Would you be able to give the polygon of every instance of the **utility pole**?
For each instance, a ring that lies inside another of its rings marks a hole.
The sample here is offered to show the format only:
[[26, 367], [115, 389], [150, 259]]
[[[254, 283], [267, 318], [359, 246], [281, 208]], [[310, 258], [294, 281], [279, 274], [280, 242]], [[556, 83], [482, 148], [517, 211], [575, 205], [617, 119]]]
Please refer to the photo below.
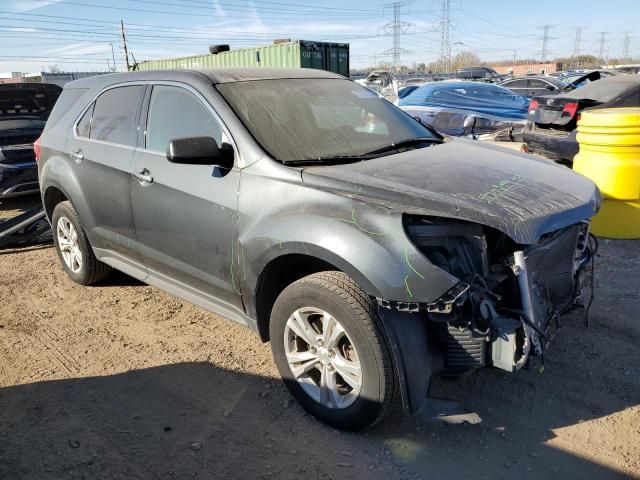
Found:
[[128, 49], [126, 40], [124, 24], [122, 18], [121, 21], [121, 31], [122, 37], [125, 56], [127, 71], [131, 70], [130, 69], [129, 57], [128, 53]]
[[384, 32], [384, 33], [393, 37], [393, 47], [381, 53], [384, 55], [392, 55], [393, 68], [397, 74], [401, 65], [401, 54], [407, 52], [407, 50], [400, 47], [400, 37], [411, 29], [414, 25], [414, 24], [400, 20], [401, 9], [410, 5], [413, 0], [406, 0], [404, 1], [396, 1], [391, 3], [385, 4], [383, 8], [386, 9], [391, 8], [392, 10], [393, 20], [380, 27]]
[[549, 40], [554, 39], [550, 35], [550, 30], [556, 26], [554, 25], [546, 25], [538, 27], [538, 28], [543, 30], [543, 34], [540, 38], [542, 41], [541, 59], [542, 63], [546, 63], [547, 59], [547, 55], [550, 53], [548, 49], [548, 44]]
[[443, 73], [447, 73], [449, 71], [451, 63], [451, 49], [449, 32], [450, 24], [450, 6], [451, 0], [441, 0], [440, 38], [440, 55], [439, 62], [442, 69]]
[[573, 62], [579, 67], [580, 65], [579, 55], [580, 53], [580, 46], [583, 27], [581, 26], [577, 26], [576, 29], [576, 33], [575, 37], [573, 55], [572, 54]]
[[625, 59], [629, 59], [630, 41], [630, 35], [628, 31], [626, 31], [624, 36], [623, 47], [622, 58]]
[[599, 59], [606, 64], [609, 62], [605, 62], [605, 54], [606, 36], [608, 32], [599, 32], [600, 34], [600, 40], [599, 55]]
[[113, 72], [117, 71], [116, 64], [114, 49], [113, 43], [110, 43], [112, 55], [113, 65]]

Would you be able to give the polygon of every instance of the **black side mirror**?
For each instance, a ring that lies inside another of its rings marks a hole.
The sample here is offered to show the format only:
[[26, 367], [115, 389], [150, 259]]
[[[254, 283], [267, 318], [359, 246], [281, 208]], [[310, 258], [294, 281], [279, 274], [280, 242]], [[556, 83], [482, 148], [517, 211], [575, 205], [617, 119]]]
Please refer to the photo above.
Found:
[[555, 89], [555, 87], [551, 85], [549, 85], [545, 88], [550, 91], [554, 91]]
[[215, 139], [207, 136], [197, 137], [180, 138], [172, 140], [169, 144], [166, 155], [168, 160], [173, 163], [183, 164], [204, 165], [215, 165], [227, 169], [232, 169], [234, 162], [234, 155], [233, 148], [227, 144], [223, 144], [220, 148]]

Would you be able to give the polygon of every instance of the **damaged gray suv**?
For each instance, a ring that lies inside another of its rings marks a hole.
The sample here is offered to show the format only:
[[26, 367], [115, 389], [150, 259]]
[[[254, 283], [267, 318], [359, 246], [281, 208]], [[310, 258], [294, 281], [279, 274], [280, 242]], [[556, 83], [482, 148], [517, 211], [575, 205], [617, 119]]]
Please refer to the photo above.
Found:
[[86, 286], [101, 281], [114, 268], [253, 329], [263, 341], [271, 341], [275, 362], [288, 389], [312, 415], [340, 429], [361, 429], [383, 418], [398, 396], [407, 410], [417, 412], [429, 406], [429, 381], [435, 375], [459, 376], [488, 365], [512, 372], [541, 361], [558, 316], [590, 298], [589, 279], [592, 256], [588, 220], [599, 210], [600, 194], [591, 181], [563, 167], [483, 143], [443, 137], [356, 83], [334, 74], [315, 70], [259, 69], [139, 72], [99, 76], [67, 84], [39, 142], [39, 177], [43, 201], [63, 268], [74, 281]]

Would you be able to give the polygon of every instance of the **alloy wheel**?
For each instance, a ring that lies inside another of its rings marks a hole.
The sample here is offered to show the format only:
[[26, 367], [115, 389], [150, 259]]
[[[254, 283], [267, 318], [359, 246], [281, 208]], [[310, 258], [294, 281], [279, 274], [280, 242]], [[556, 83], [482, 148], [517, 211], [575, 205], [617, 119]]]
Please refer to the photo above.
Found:
[[354, 345], [339, 321], [327, 312], [313, 307], [304, 307], [296, 310], [287, 321], [284, 332], [284, 341], [286, 358], [294, 378], [305, 392], [313, 399], [328, 408], [341, 409], [348, 407], [358, 398], [362, 384], [362, 371], [360, 361]]
[[63, 259], [66, 265], [73, 273], [77, 273], [81, 270], [83, 262], [82, 256], [78, 242], [78, 234], [73, 225], [67, 217], [62, 216], [58, 220], [56, 227], [57, 242]]

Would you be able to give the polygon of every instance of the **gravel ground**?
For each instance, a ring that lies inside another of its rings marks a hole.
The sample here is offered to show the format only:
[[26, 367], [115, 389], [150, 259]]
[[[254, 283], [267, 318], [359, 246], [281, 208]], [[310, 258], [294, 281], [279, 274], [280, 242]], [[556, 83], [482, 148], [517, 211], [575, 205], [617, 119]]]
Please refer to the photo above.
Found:
[[[316, 422], [292, 401], [278, 379], [268, 345], [262, 344], [254, 333], [119, 273], [97, 287], [80, 287], [66, 277], [50, 244], [0, 252], [0, 479], [183, 479], [187, 478], [330, 479], [355, 478], [382, 479], [538, 479], [542, 478], [583, 479], [640, 478], [640, 241], [603, 241], [597, 262], [596, 297], [588, 329], [579, 315], [566, 318], [547, 356], [545, 372], [521, 371], [514, 375], [487, 369], [460, 382], [434, 381], [433, 394], [457, 400], [478, 412], [484, 421], [478, 425], [435, 425], [397, 412], [386, 421], [362, 433], [341, 433]], [[37, 203], [37, 198], [4, 203], [0, 208], [0, 217], [6, 217], [30, 203]]]

